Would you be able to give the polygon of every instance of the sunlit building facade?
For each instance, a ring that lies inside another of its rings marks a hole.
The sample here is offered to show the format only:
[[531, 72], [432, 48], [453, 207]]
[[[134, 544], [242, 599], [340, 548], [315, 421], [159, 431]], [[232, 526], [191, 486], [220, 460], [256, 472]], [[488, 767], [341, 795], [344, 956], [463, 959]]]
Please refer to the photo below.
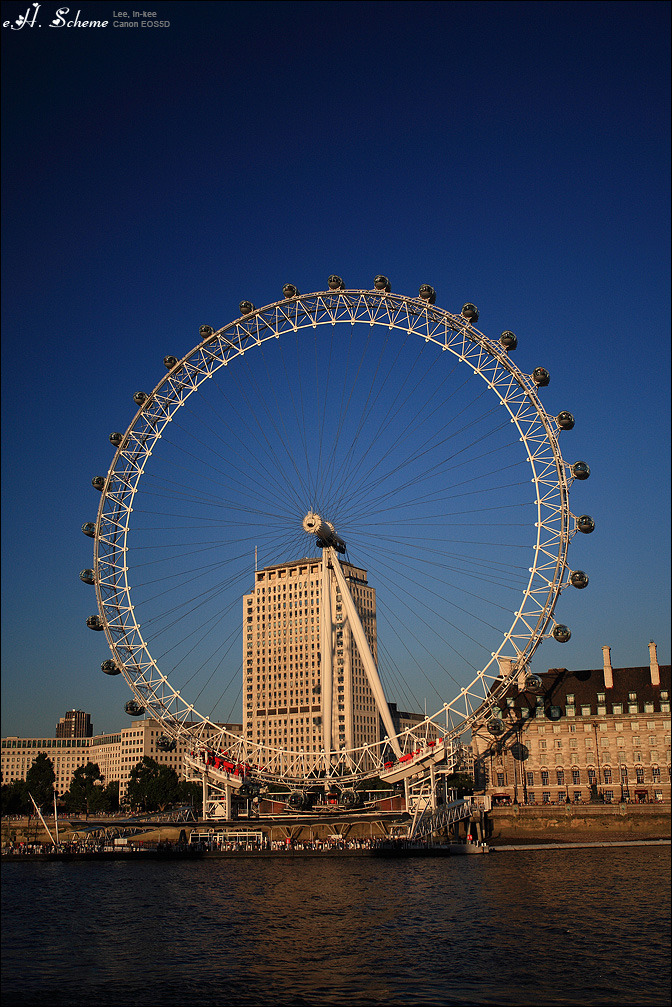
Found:
[[537, 695], [523, 690], [514, 680], [500, 707], [491, 714], [504, 723], [504, 732], [494, 737], [485, 721], [473, 731], [476, 783], [492, 796], [494, 803], [546, 804], [591, 801], [669, 802], [671, 765], [670, 665], [658, 665], [655, 644], [650, 644], [650, 666], [611, 668], [610, 647], [603, 648], [603, 668], [572, 672], [565, 669], [552, 669], [539, 676], [542, 683]]
[[[189, 738], [178, 741], [175, 751], [165, 752], [157, 747], [157, 741], [164, 732], [160, 724], [152, 719], [134, 720], [130, 726], [115, 734], [98, 735], [88, 738], [28, 738], [8, 737], [1, 739], [0, 768], [4, 785], [24, 779], [38, 753], [45, 753], [52, 763], [55, 774], [55, 790], [60, 797], [69, 789], [74, 771], [90, 762], [98, 765], [105, 785], [113, 781], [119, 781], [121, 799], [126, 795], [131, 770], [145, 756], [174, 769], [180, 778], [184, 778], [182, 767], [184, 753], [193, 747], [193, 741]], [[242, 728], [240, 724], [224, 725], [234, 733], [240, 734]]]
[[[244, 735], [250, 742], [316, 756], [323, 748], [323, 719], [326, 710], [321, 673], [320, 620], [321, 616], [322, 564], [321, 559], [304, 559], [256, 571], [254, 590], [243, 598]], [[333, 575], [330, 580], [331, 592], [333, 671], [332, 702], [332, 748], [354, 748], [380, 740], [379, 718], [374, 698], [348, 623], [344, 616], [341, 594]], [[368, 583], [366, 570], [342, 562], [342, 570], [361, 620], [373, 658], [377, 664], [376, 593]]]

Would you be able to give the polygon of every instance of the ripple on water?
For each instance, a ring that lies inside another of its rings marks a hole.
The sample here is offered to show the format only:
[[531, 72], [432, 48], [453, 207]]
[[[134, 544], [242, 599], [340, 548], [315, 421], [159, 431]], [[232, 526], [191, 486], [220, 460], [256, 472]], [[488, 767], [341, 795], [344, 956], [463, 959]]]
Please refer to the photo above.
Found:
[[289, 1003], [359, 1007], [374, 1004], [547, 1005], [667, 1004], [669, 1000], [669, 848], [636, 847], [562, 851], [536, 851], [447, 860], [371, 861], [365, 859], [175, 862], [169, 863], [3, 864], [3, 991], [15, 1007], [46, 1001], [60, 1007], [87, 995], [101, 1007], [153, 1002], [169, 1007], [197, 998], [259, 1007]]

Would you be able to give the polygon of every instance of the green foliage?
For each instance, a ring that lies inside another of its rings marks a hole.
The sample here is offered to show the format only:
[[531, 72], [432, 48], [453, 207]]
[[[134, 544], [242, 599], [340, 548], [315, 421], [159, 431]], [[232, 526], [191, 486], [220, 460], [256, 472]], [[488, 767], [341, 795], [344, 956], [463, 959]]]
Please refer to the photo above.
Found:
[[177, 774], [174, 769], [165, 765], [161, 765], [150, 757], [144, 756], [141, 761], [134, 766], [130, 774], [127, 795], [131, 807], [145, 811], [163, 811], [169, 805], [179, 800], [180, 790], [180, 782]]
[[448, 788], [457, 791], [458, 798], [463, 798], [465, 794], [472, 795], [475, 785], [473, 777], [465, 773], [454, 773], [446, 776], [446, 783]]
[[[40, 752], [36, 757], [26, 775], [25, 787], [27, 792], [31, 794], [40, 809], [44, 805], [53, 804], [55, 774], [52, 762], [45, 753]], [[29, 802], [32, 810], [32, 802]]]
[[74, 771], [69, 789], [63, 796], [67, 812], [79, 812], [96, 813], [109, 810], [105, 805], [105, 788], [101, 785], [104, 779], [97, 764], [89, 762], [85, 765], [79, 767]]
[[120, 809], [119, 794], [119, 780], [114, 780], [107, 784], [103, 792], [104, 806], [103, 810], [111, 812], [116, 812]]
[[180, 780], [179, 785], [178, 802], [184, 805], [188, 805], [192, 804], [199, 814], [202, 807], [203, 793], [201, 784], [194, 781]]
[[10, 815], [21, 814], [27, 811], [29, 807], [34, 810], [26, 791], [26, 786], [24, 781], [20, 780], [16, 780], [9, 784], [3, 784], [0, 791], [1, 811], [1, 816]]

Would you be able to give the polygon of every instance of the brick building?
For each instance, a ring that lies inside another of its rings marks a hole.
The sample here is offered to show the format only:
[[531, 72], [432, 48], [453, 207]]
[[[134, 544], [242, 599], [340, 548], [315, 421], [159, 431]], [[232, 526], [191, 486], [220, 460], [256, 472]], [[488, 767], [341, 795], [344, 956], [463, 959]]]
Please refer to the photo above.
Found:
[[649, 644], [649, 666], [612, 668], [609, 646], [603, 648], [603, 668], [578, 671], [551, 669], [542, 675], [514, 678], [499, 708], [474, 729], [472, 738], [476, 783], [493, 797], [493, 803], [546, 803], [599, 801], [670, 802], [670, 665], [658, 666], [655, 643]]

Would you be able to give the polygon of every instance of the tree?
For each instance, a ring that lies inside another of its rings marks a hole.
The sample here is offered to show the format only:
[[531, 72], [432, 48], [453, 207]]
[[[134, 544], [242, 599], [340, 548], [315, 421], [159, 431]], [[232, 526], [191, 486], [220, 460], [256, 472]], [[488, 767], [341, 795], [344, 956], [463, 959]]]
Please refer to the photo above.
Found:
[[29, 805], [32, 811], [32, 805], [27, 795], [25, 782], [21, 780], [16, 780], [9, 784], [3, 784], [1, 788], [1, 812], [2, 816], [16, 814], [20, 814], [26, 811]]
[[97, 764], [89, 762], [85, 765], [78, 767], [73, 774], [69, 789], [64, 796], [67, 811], [83, 811], [96, 813], [105, 810], [104, 789], [102, 785], [104, 778]]
[[131, 770], [127, 792], [128, 800], [131, 806], [146, 811], [163, 810], [170, 804], [179, 799], [180, 788], [179, 779], [175, 770], [165, 765], [161, 765], [150, 757], [144, 756], [140, 762]]
[[463, 798], [465, 794], [472, 795], [475, 785], [474, 780], [468, 773], [454, 773], [446, 776], [446, 784], [449, 789], [456, 790], [458, 798]]
[[103, 792], [104, 807], [103, 810], [113, 812], [118, 811], [120, 806], [119, 797], [119, 780], [114, 780], [108, 783]]
[[33, 797], [36, 803], [40, 808], [44, 805], [53, 803], [55, 775], [52, 762], [45, 753], [40, 752], [34, 760], [26, 775], [25, 787], [27, 792]]
[[202, 806], [203, 793], [201, 784], [193, 781], [180, 780], [177, 800], [184, 805], [193, 805], [197, 810]]

